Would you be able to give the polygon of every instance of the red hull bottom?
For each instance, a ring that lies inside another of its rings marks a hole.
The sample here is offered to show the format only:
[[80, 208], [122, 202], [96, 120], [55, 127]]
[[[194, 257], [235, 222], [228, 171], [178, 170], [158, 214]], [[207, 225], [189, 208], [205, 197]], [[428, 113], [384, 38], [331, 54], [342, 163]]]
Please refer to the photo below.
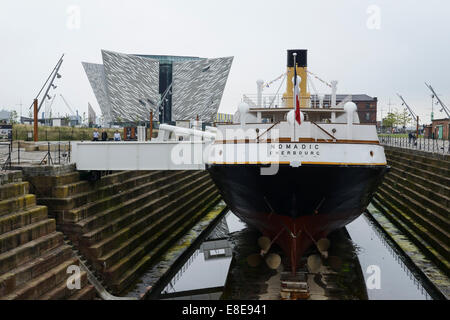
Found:
[[352, 212], [345, 212], [329, 214], [312, 215], [295, 218], [273, 214], [260, 213], [241, 215], [236, 211], [236, 215], [242, 220], [251, 225], [256, 227], [263, 235], [268, 237], [274, 242], [279, 245], [285, 254], [289, 258], [292, 273], [296, 272], [300, 259], [308, 248], [316, 241], [327, 236], [331, 232], [343, 227], [354, 220], [361, 214], [361, 210], [355, 210]]

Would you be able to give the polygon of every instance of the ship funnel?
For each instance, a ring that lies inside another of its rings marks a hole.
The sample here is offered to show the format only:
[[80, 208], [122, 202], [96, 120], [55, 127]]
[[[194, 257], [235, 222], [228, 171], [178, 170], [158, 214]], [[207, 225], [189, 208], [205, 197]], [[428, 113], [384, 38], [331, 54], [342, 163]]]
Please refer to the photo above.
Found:
[[292, 80], [294, 76], [294, 64], [296, 64], [296, 68], [297, 74], [300, 77], [301, 81], [299, 84], [299, 89], [300, 95], [299, 99], [301, 108], [305, 108], [309, 107], [310, 103], [310, 95], [307, 89], [307, 50], [301, 49], [292, 49], [287, 51], [287, 64], [286, 91], [283, 95], [283, 99], [286, 107], [290, 108], [294, 108], [293, 102], [294, 88]]
[[296, 53], [297, 54], [296, 59], [297, 67], [306, 68], [307, 66], [307, 50], [301, 49], [295, 49], [293, 50], [287, 50], [287, 67], [289, 68], [293, 68], [294, 66], [294, 53]]

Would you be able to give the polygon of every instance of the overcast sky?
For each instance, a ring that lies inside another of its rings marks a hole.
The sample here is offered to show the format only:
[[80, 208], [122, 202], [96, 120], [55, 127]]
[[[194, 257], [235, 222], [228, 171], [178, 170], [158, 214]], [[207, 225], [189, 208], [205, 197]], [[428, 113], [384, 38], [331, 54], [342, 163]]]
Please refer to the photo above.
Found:
[[[179, 0], [165, 1], [145, 0], [71, 0], [1, 0], [0, 8], [0, 108], [20, 110], [21, 101], [23, 115], [28, 115], [28, 107], [62, 53], [66, 54], [61, 71], [63, 77], [57, 81], [58, 88], [52, 94], [63, 94], [73, 109], [87, 113], [88, 101], [101, 113], [80, 61], [101, 63], [101, 49], [127, 53], [214, 57], [235, 56], [219, 111], [234, 113], [243, 93], [256, 93], [256, 79], [270, 81], [285, 71], [286, 49], [308, 49], [308, 69], [326, 80], [339, 80], [338, 93], [365, 93], [379, 98], [378, 108], [387, 114], [389, 98], [393, 108], [401, 106], [395, 93], [400, 92], [410, 105], [427, 123], [430, 119], [431, 98], [424, 81], [433, 85], [444, 102], [450, 107], [450, 21], [450, 2], [442, 0], [413, 1], [371, 0], [315, 0], [308, 1], [292, 0], [260, 1], [239, 0], [215, 1]], [[60, 98], [53, 104], [53, 112], [68, 113]], [[316, 81], [317, 90], [327, 93], [326, 88]], [[435, 118], [445, 116], [435, 107]], [[278, 84], [266, 92], [276, 91]]]

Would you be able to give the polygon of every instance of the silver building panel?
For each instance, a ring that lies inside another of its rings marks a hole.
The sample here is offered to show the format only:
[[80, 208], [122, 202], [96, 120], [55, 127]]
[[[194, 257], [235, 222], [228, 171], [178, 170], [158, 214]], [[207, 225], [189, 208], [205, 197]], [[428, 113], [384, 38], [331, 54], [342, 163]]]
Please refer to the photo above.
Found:
[[106, 83], [111, 109], [112, 116], [115, 121], [145, 121], [149, 119], [150, 109], [154, 110], [154, 119], [156, 119], [156, 105], [159, 100], [159, 60], [102, 50], [103, 61], [105, 69]]
[[82, 64], [87, 75], [89, 81], [102, 113], [106, 123], [108, 123], [112, 121], [110, 104], [107, 91], [104, 67], [102, 64], [98, 64], [82, 62]]
[[95, 124], [96, 120], [96, 114], [91, 105], [90, 104], [89, 102], [88, 104], [88, 123], [90, 124], [92, 124], [90, 123]]
[[213, 122], [217, 113], [226, 83], [233, 59], [233, 57], [224, 57], [226, 58], [205, 59], [182, 62], [176, 62], [173, 64], [172, 113], [172, 120], [189, 120], [196, 119], [197, 114], [201, 120], [207, 122]]

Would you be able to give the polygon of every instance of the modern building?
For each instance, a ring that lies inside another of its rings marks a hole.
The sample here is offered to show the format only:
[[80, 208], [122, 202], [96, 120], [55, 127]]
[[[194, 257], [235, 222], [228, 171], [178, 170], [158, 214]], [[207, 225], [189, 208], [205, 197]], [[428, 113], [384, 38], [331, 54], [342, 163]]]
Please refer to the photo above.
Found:
[[91, 127], [96, 124], [96, 114], [89, 102], [88, 104], [88, 126]]
[[150, 114], [153, 110], [153, 120], [164, 122], [174, 122], [178, 120], [190, 120], [198, 118], [205, 122], [213, 122], [219, 107], [232, 62], [233, 57], [217, 58], [212, 59], [206, 58], [182, 56], [143, 55], [125, 54], [102, 50], [103, 64], [82, 63], [103, 115], [107, 123], [132, 123], [149, 121]]

